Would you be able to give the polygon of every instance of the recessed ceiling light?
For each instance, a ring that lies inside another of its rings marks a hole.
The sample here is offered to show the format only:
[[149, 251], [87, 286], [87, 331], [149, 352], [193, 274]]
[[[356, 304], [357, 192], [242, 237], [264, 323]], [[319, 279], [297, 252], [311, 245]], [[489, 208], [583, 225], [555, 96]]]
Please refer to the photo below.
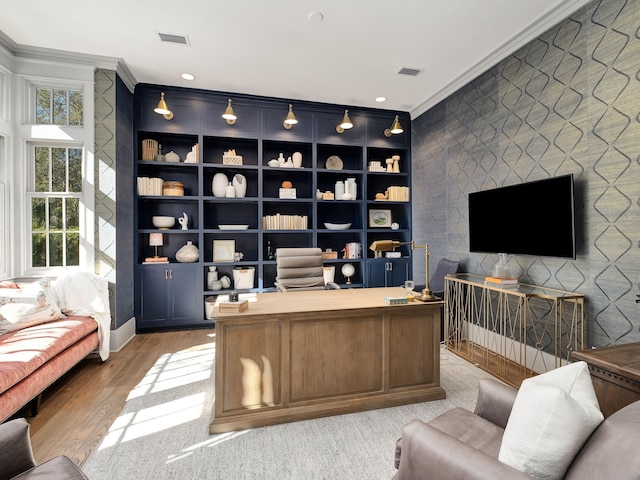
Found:
[[318, 23], [322, 22], [324, 17], [322, 13], [318, 12], [311, 12], [308, 16], [308, 20], [313, 23]]
[[382, 102], [386, 101], [386, 97], [382, 96], [378, 96], [380, 97], [376, 97], [375, 100], [377, 102]]
[[181, 76], [184, 80], [188, 80], [191, 81], [195, 79], [195, 76], [189, 73], [182, 73]]

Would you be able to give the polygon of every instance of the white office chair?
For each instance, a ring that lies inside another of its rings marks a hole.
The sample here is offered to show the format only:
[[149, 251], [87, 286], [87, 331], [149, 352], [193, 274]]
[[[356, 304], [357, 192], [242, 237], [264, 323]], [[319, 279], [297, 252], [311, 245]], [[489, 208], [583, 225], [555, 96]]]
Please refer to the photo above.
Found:
[[323, 265], [322, 250], [319, 248], [278, 248], [276, 251], [276, 265], [277, 271], [275, 284], [279, 291], [304, 290], [340, 289], [340, 286], [333, 282], [326, 283], [323, 274]]

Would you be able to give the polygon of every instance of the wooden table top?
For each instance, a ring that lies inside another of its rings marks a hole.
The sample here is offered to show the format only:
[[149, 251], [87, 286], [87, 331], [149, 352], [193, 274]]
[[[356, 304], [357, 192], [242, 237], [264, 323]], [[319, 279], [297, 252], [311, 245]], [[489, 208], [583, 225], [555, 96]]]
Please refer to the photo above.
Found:
[[[214, 314], [214, 320], [221, 320], [232, 317], [274, 314], [342, 310], [373, 308], [405, 308], [410, 307], [419, 308], [425, 305], [442, 305], [442, 301], [424, 303], [419, 301], [410, 302], [403, 305], [390, 305], [385, 302], [385, 297], [406, 297], [407, 290], [402, 287], [382, 287], [380, 288], [366, 288], [331, 290], [299, 291], [256, 293], [243, 294], [239, 296], [241, 300], [245, 298], [249, 300], [249, 309], [239, 313], [222, 313], [216, 308]], [[227, 296], [222, 296], [222, 301], [226, 300]]]
[[640, 382], [640, 342], [626, 344], [572, 352], [572, 358], [575, 360], [582, 360], [591, 365]]

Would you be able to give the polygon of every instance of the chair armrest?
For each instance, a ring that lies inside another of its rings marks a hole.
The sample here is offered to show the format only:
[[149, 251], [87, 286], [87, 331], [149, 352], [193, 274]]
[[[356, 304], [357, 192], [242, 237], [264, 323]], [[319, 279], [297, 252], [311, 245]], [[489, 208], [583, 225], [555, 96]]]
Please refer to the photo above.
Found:
[[30, 425], [23, 417], [0, 424], [0, 466], [0, 480], [8, 480], [29, 469], [37, 465], [33, 455], [29, 433]]
[[399, 468], [392, 480], [418, 480], [422, 479], [459, 480], [532, 480], [529, 476], [518, 470], [481, 451], [469, 446], [418, 420], [414, 420], [403, 428], [402, 435], [402, 449]]
[[504, 429], [508, 420], [517, 394], [517, 390], [494, 379], [486, 378], [479, 381], [479, 390], [478, 397], [474, 413]]

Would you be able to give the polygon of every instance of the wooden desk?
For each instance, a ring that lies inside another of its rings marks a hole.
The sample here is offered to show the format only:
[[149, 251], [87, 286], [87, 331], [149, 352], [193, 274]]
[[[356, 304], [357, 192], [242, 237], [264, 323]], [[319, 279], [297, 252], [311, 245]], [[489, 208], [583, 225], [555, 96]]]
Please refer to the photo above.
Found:
[[244, 313], [214, 313], [216, 329], [215, 402], [210, 434], [332, 415], [446, 398], [446, 393], [440, 386], [440, 354], [439, 350], [441, 302], [389, 305], [384, 302], [385, 296], [405, 296], [404, 288], [373, 288], [257, 294]]
[[640, 399], [640, 343], [631, 343], [629, 344], [619, 345], [588, 350], [576, 351], [572, 353], [572, 360], [582, 360], [587, 362], [601, 410], [606, 417], [627, 405]]

